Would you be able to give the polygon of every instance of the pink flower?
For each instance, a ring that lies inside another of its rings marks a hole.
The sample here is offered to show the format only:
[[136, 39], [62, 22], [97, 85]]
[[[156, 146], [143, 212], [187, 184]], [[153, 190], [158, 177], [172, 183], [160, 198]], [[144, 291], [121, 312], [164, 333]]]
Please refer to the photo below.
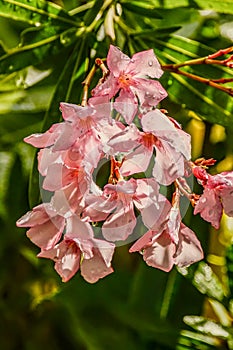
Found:
[[119, 134], [112, 137], [108, 143], [116, 152], [128, 152], [125, 156], [120, 171], [123, 176], [128, 176], [140, 172], [146, 171], [153, 155], [153, 150], [156, 149], [155, 164], [153, 170], [153, 175], [158, 182], [164, 185], [170, 185], [175, 179], [184, 175], [185, 171], [185, 161], [191, 159], [191, 143], [190, 136], [182, 130], [176, 127], [172, 121], [157, 109], [149, 112], [141, 117], [141, 123], [143, 128], [143, 132], [140, 132], [134, 124], [131, 125]]
[[171, 270], [174, 264], [180, 267], [184, 267], [200, 260], [203, 258], [203, 252], [200, 244], [194, 232], [183, 224], [180, 217], [179, 209], [170, 205], [170, 204], [167, 200], [163, 198], [164, 204], [163, 211], [164, 215], [160, 215], [160, 220], [156, 221], [153, 227], [138, 240], [134, 244], [129, 251], [132, 252], [139, 251], [143, 253], [143, 258], [148, 265], [162, 270], [167, 272]]
[[37, 206], [23, 216], [17, 221], [16, 225], [19, 227], [32, 227], [27, 231], [27, 235], [32, 242], [44, 250], [51, 249], [61, 239], [62, 235], [65, 225], [65, 220], [62, 216], [58, 215], [52, 206], [48, 203], [44, 203]]
[[[83, 217], [91, 221], [104, 221], [102, 228], [102, 231], [104, 238], [110, 241], [126, 240], [130, 234], [131, 235], [136, 224], [136, 219], [134, 211], [134, 205], [142, 214], [142, 219], [146, 218], [153, 202], [156, 208], [159, 191], [159, 187], [154, 179], [131, 179], [127, 181], [120, 180], [117, 184], [109, 184], [105, 185], [104, 190], [99, 192], [98, 194], [90, 194], [85, 197], [85, 208], [82, 214]], [[156, 211], [154, 211], [154, 216], [156, 215]]]
[[117, 47], [111, 45], [107, 57], [107, 63], [110, 73], [106, 81], [98, 85], [92, 92], [94, 96], [103, 96], [108, 95], [110, 99], [115, 96], [120, 91], [119, 96], [116, 98], [114, 106], [124, 117], [127, 123], [130, 124], [137, 112], [138, 108], [138, 98], [142, 107], [148, 107], [155, 106], [163, 99], [167, 96], [166, 92], [158, 81], [146, 79], [147, 76], [154, 78], [160, 78], [163, 72], [157, 59], [152, 49], [134, 54], [131, 59], [120, 51]]
[[94, 238], [92, 229], [89, 223], [84, 222], [76, 216], [74, 216], [67, 219], [67, 230], [63, 240], [51, 249], [49, 250], [43, 250], [37, 255], [40, 257], [52, 259], [55, 263], [55, 269], [62, 278], [62, 282], [66, 282], [74, 276], [80, 268], [81, 274], [84, 278], [84, 279], [90, 283], [95, 283], [100, 279], [113, 272], [111, 265], [111, 262], [115, 247], [115, 244]]
[[214, 228], [219, 229], [220, 225], [220, 221], [222, 216], [223, 210], [225, 211], [226, 215], [233, 217], [233, 172], [223, 172], [219, 174], [213, 176], [207, 173], [205, 169], [195, 166], [193, 169], [193, 173], [204, 188], [203, 193], [197, 201], [194, 210], [194, 214], [200, 213], [201, 217], [205, 220], [211, 223]]

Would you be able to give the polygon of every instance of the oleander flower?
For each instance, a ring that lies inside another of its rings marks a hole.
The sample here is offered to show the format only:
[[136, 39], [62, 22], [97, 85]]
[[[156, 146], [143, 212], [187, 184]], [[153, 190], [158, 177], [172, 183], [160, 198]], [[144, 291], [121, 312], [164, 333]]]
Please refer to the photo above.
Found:
[[62, 277], [62, 281], [66, 282], [72, 278], [77, 272], [80, 269], [82, 277], [90, 283], [95, 283], [100, 279], [113, 272], [111, 265], [111, 262], [115, 247], [114, 243], [107, 242], [103, 240], [94, 238], [93, 231], [90, 224], [79, 219], [79, 216], [73, 216], [67, 219], [67, 223], [66, 232], [62, 241], [50, 249], [42, 250], [38, 255], [38, 257], [47, 258], [53, 260], [55, 263], [54, 267], [58, 274]]
[[151, 229], [135, 242], [128, 252], [134, 252], [138, 251], [142, 253], [144, 261], [150, 266], [160, 269], [167, 272], [171, 270], [174, 265], [181, 267], [186, 267], [202, 259], [203, 259], [203, 252], [200, 243], [195, 234], [191, 229], [184, 225], [181, 221], [180, 213], [178, 208], [171, 206], [170, 202], [164, 198], [161, 198], [165, 205], [161, 208], [164, 215], [160, 215], [160, 219], [155, 221]]
[[124, 130], [110, 139], [108, 143], [116, 152], [127, 152], [124, 158], [120, 171], [123, 176], [128, 176], [137, 173], [146, 171], [150, 162], [154, 149], [156, 150], [155, 162], [153, 170], [153, 175], [160, 184], [169, 185], [177, 178], [184, 175], [185, 171], [185, 161], [188, 161], [191, 157], [191, 140], [190, 135], [175, 126], [173, 122], [165, 115], [157, 109], [144, 114], [141, 118], [141, 122], [143, 131], [139, 131], [137, 127], [133, 124], [129, 126]]
[[107, 57], [107, 65], [110, 72], [105, 82], [98, 85], [91, 91], [94, 96], [103, 96], [108, 95], [109, 99], [115, 96], [119, 93], [119, 97], [116, 97], [114, 105], [115, 109], [123, 115], [127, 123], [131, 123], [138, 110], [138, 99], [142, 107], [150, 107], [155, 106], [163, 99], [167, 96], [167, 93], [158, 81], [147, 79], [148, 76], [152, 78], [160, 78], [163, 72], [157, 59], [152, 49], [140, 52], [133, 55], [131, 59], [115, 46], [111, 45]]
[[223, 172], [219, 174], [215, 175], [211, 175], [207, 173], [205, 169], [195, 166], [193, 169], [193, 173], [196, 177], [204, 189], [202, 194], [196, 202], [194, 210], [194, 214], [200, 213], [201, 217], [205, 220], [211, 223], [211, 224], [215, 229], [219, 229], [222, 216], [224, 210], [225, 214], [229, 216], [233, 217], [233, 171]]

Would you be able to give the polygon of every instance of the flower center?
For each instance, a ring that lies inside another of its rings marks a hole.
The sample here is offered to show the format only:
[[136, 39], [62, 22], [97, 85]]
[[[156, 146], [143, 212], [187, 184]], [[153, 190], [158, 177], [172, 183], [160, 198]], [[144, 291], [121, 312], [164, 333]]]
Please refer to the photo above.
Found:
[[156, 143], [157, 139], [156, 136], [151, 133], [144, 133], [142, 136], [142, 141], [145, 147], [147, 147], [149, 149], [153, 148], [153, 147]]
[[128, 86], [132, 85], [131, 75], [129, 74], [121, 73], [121, 74], [118, 79], [118, 83], [120, 87], [120, 88], [124, 89], [130, 87]]

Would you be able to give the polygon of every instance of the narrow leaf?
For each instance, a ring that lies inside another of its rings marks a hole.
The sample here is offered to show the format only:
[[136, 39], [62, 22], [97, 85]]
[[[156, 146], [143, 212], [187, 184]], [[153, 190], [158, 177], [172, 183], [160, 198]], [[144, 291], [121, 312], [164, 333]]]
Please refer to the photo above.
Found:
[[127, 2], [128, 3], [124, 3], [124, 8], [134, 13], [138, 14], [142, 16], [147, 16], [145, 17], [152, 18], [160, 19], [163, 17], [158, 13], [160, 12], [156, 10], [152, 7], [145, 7], [145, 2], [143, 6], [139, 6], [135, 4]]
[[25, 22], [31, 25], [35, 25], [36, 26], [47, 23], [51, 21], [49, 24], [65, 25], [66, 27], [71, 26], [77, 26], [79, 25], [78, 21], [73, 19], [68, 13], [59, 6], [56, 5], [51, 2], [42, 0], [19, 0], [21, 1], [13, 0], [0, 0], [0, 16], [16, 20], [17, 21]]

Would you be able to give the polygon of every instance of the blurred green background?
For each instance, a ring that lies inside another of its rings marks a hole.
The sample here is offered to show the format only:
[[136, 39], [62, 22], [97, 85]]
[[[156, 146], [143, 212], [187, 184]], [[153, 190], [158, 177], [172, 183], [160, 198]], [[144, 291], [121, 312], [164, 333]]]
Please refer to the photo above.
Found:
[[[197, 233], [205, 251], [205, 260], [187, 269], [173, 269], [169, 274], [147, 266], [139, 254], [128, 254], [128, 246], [117, 248], [113, 262], [115, 272], [94, 285], [88, 284], [78, 274], [67, 284], [62, 283], [53, 268], [52, 262], [35, 257], [39, 250], [25, 237], [25, 230], [16, 228], [15, 221], [27, 211], [40, 202], [39, 177], [36, 168], [36, 150], [23, 142], [23, 138], [33, 133], [46, 130], [52, 123], [60, 121], [59, 101], [80, 103], [82, 92], [81, 83], [94, 63], [95, 57], [106, 57], [110, 43], [119, 46], [128, 56], [138, 51], [153, 48], [162, 65], [181, 62], [207, 55], [220, 49], [233, 45], [233, 4], [232, 0], [205, 0], [93, 1], [67, 0], [54, 7], [52, 3], [36, 0], [0, 0], [0, 221], [1, 225], [0, 244], [0, 349], [5, 350], [48, 350], [91, 350], [124, 349], [128, 350], [193, 349], [233, 349], [232, 308], [233, 270], [233, 251], [231, 247], [233, 232], [233, 220], [224, 216], [218, 233], [197, 216], [193, 217], [190, 207], [184, 218], [185, 223]], [[192, 135], [193, 159], [203, 156], [216, 158], [218, 163], [210, 170], [214, 173], [233, 169], [233, 146], [232, 97], [220, 91], [166, 70], [161, 80], [169, 95], [160, 107], [166, 109]], [[233, 78], [232, 70], [219, 66], [188, 66], [188, 72], [210, 78]], [[200, 191], [196, 184], [195, 190]]]

